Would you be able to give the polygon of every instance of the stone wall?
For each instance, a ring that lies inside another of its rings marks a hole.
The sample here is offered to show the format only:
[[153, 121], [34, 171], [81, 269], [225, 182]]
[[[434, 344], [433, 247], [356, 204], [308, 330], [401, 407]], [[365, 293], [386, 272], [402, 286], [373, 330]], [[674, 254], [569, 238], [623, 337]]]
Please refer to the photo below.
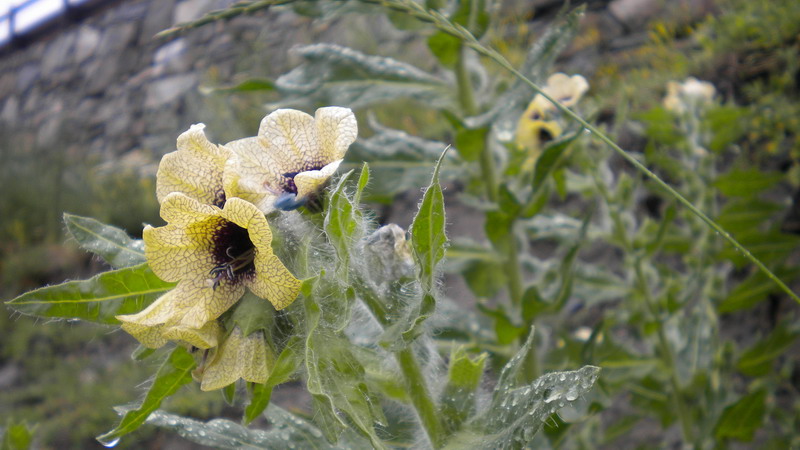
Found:
[[[286, 51], [292, 43], [306, 41], [311, 22], [290, 14], [263, 13], [256, 16], [236, 18], [227, 24], [210, 25], [170, 40], [152, 39], [155, 33], [174, 24], [195, 18], [207, 11], [224, 7], [233, 1], [191, 0], [133, 0], [114, 3], [76, 24], [60, 25], [60, 29], [24, 47], [7, 52], [0, 58], [0, 144], [5, 155], [34, 147], [60, 149], [79, 145], [78, 154], [118, 155], [131, 149], [144, 148], [160, 153], [173, 149], [177, 131], [199, 121], [197, 106], [203, 103], [197, 88], [211, 74], [221, 82], [230, 81], [238, 70], [250, 73], [283, 69], [286, 65]], [[268, 66], [262, 58], [247, 54], [258, 48], [258, 42], [268, 42], [273, 50]]]

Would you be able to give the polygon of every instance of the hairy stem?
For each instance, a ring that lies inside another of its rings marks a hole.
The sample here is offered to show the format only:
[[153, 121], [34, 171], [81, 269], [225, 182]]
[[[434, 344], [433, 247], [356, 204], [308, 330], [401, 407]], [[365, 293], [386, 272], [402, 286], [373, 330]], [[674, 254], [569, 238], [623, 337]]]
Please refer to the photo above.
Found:
[[438, 412], [430, 394], [427, 384], [416, 358], [411, 348], [407, 348], [394, 353], [404, 377], [407, 391], [416, 410], [422, 424], [432, 444], [433, 448], [441, 448], [444, 442], [444, 431], [437, 413]]

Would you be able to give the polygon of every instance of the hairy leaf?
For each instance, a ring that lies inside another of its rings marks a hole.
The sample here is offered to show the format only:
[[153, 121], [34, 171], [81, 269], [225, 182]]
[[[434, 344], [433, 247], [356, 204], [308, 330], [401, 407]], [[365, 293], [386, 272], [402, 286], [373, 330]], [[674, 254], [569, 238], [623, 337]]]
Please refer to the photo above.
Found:
[[430, 184], [425, 193], [422, 202], [410, 228], [412, 239], [412, 249], [420, 271], [420, 280], [424, 289], [428, 292], [433, 291], [435, 276], [435, 269], [444, 256], [447, 240], [445, 226], [445, 217], [444, 200], [441, 186], [439, 182], [439, 171], [447, 149], [445, 149], [436, 165]]
[[448, 372], [448, 381], [440, 396], [440, 408], [446, 430], [451, 433], [459, 429], [464, 421], [475, 413], [476, 395], [482, 377], [487, 354], [483, 353], [471, 359], [464, 349], [460, 347], [451, 354]]
[[[375, 448], [386, 448], [373, 429], [373, 422], [385, 423], [385, 419], [376, 399], [372, 398], [366, 383], [364, 368], [350, 351], [350, 343], [339, 334], [320, 325], [321, 307], [311, 298], [304, 296], [306, 315], [306, 346], [305, 359], [307, 375], [307, 388], [312, 397], [323, 432], [330, 441], [335, 442], [342, 431], [351, 425], [362, 434], [367, 437]], [[350, 420], [346, 421], [338, 413], [343, 413]]]
[[275, 87], [286, 97], [272, 107], [303, 106], [311, 106], [315, 104], [345, 105], [354, 109], [361, 108], [399, 98], [414, 99], [433, 107], [451, 106], [454, 102], [446, 82], [416, 67], [391, 58], [368, 55], [349, 48], [333, 44], [313, 44], [297, 48], [293, 51], [304, 60], [302, 64], [276, 80]]
[[150, 414], [159, 408], [163, 400], [172, 395], [182, 386], [192, 381], [191, 371], [195, 368], [195, 361], [192, 355], [182, 347], [176, 347], [159, 369], [152, 384], [149, 389], [142, 404], [136, 409], [127, 411], [118, 426], [109, 432], [97, 437], [98, 441], [106, 446], [112, 446], [124, 435], [136, 430], [144, 423]]
[[[439, 156], [447, 144], [414, 136], [402, 131], [386, 127], [377, 122], [372, 116], [368, 114], [368, 123], [374, 133], [371, 137], [358, 139], [351, 147], [347, 156], [347, 161], [369, 161], [372, 178], [381, 181], [372, 185], [368, 196], [371, 200], [388, 202], [398, 193], [417, 189], [430, 181], [430, 167]], [[461, 174], [462, 170], [455, 164], [458, 159], [448, 153], [448, 166], [442, 170], [441, 179], [452, 179]], [[354, 163], [348, 163], [347, 167], [355, 168]]]
[[245, 408], [244, 423], [248, 424], [261, 414], [270, 403], [272, 389], [276, 386], [290, 380], [303, 363], [303, 354], [297, 351], [295, 346], [300, 344], [301, 339], [296, 336], [289, 340], [282, 350], [273, 367], [268, 380], [266, 384], [255, 384], [252, 391], [250, 402]]
[[[265, 414], [271, 425], [269, 431], [250, 429], [226, 419], [214, 419], [207, 422], [203, 422], [159, 410], [149, 416], [147, 423], [176, 432], [185, 439], [198, 444], [214, 448], [231, 449], [270, 449], [295, 447], [300, 448], [327, 449], [342, 448], [328, 443], [319, 429], [302, 418], [290, 413], [275, 405], [270, 405]], [[339, 443], [347, 448], [360, 449], [371, 448], [367, 442], [351, 432], [345, 432], [341, 438]]]
[[170, 290], [175, 284], [162, 281], [153, 273], [147, 264], [140, 265], [102, 273], [88, 280], [66, 282], [62, 284], [44, 287], [24, 294], [6, 303], [10, 307], [22, 313], [44, 317], [79, 319], [105, 324], [119, 324], [114, 316], [139, 312], [151, 303], [159, 296]]
[[78, 216], [65, 213], [63, 219], [68, 231], [82, 248], [100, 256], [113, 267], [120, 268], [136, 265], [145, 262], [144, 245], [142, 240], [130, 238], [126, 232], [118, 228], [104, 224], [92, 218]]
[[596, 380], [600, 369], [593, 366], [586, 366], [576, 371], [554, 372], [543, 375], [530, 384], [524, 384], [519, 381], [521, 373], [533, 342], [533, 329], [521, 350], [504, 367], [494, 391], [492, 401], [488, 408], [480, 414], [470, 419], [459, 432], [455, 433], [447, 443], [446, 448], [524, 448], [541, 428], [544, 421], [552, 414], [565, 406], [574, 402], [590, 391]]

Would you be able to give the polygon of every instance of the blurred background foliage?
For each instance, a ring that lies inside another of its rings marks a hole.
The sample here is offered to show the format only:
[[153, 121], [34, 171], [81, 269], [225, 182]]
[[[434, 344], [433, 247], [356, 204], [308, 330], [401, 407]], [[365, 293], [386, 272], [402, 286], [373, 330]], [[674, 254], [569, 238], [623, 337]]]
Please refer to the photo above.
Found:
[[[491, 354], [490, 365], [500, 368], [532, 323], [538, 325], [537, 356], [541, 372], [594, 364], [603, 368], [600, 380], [581, 411], [564, 410], [550, 418], [534, 443], [537, 448], [670, 447], [686, 443], [705, 448], [791, 448], [800, 446], [800, 368], [798, 364], [799, 308], [697, 219], [587, 135], [569, 143], [569, 154], [547, 177], [544, 203], [510, 230], [485, 201], [477, 159], [488, 134], [506, 134], [532, 96], [517, 96], [515, 80], [481, 57], [458, 58], [458, 40], [392, 12], [388, 19], [423, 43], [414, 54], [384, 55], [404, 61], [371, 59], [377, 50], [353, 28], [358, 52], [327, 44], [314, 44], [297, 50], [297, 67], [275, 79], [256, 68], [236, 86], [220, 86], [213, 71], [206, 74], [204, 114], [219, 141], [251, 133], [266, 109], [284, 106], [306, 109], [335, 103], [356, 109], [362, 132], [347, 157], [353, 168], [368, 160], [375, 180], [367, 192], [381, 220], [406, 221], [403, 210], [430, 178], [432, 163], [447, 143], [456, 146], [443, 167], [453, 240], [444, 269], [454, 287], [447, 295], [474, 299], [459, 303], [478, 306], [479, 334], [443, 328], [439, 345], [448, 350], [454, 341]], [[614, 139], [715, 219], [783, 279], [796, 287], [800, 189], [800, 3], [790, 0], [763, 2], [720, 0], [714, 13], [695, 21], [674, 17], [649, 23], [647, 43], [604, 57], [594, 73], [584, 73], [592, 88], [578, 108], [590, 121], [604, 125]], [[97, 272], [102, 264], [78, 252], [62, 235], [61, 211], [90, 216], [138, 234], [143, 222], [158, 223], [154, 186], [155, 156], [140, 149], [113, 163], [75, 164], [80, 148], [62, 153], [1, 143], [12, 152], [0, 170], [6, 189], [0, 200], [0, 263], [3, 299], [41, 285]], [[24, 384], [0, 391], [0, 424], [35, 423], [44, 448], [82, 448], [110, 423], [109, 408], [136, 397], [135, 387], [153, 368], [129, 361], [130, 340], [108, 335], [108, 329], [63, 322], [41, 324], [27, 317], [0, 315], [2, 370], [24, 373]], [[529, 29], [529, 18], [492, 9], [473, 22], [473, 31], [519, 67], [544, 29]], [[718, 96], [691, 127], [662, 106], [667, 81], [681, 81], [690, 75], [714, 84]], [[525, 280], [521, 306], [508, 303], [508, 273], [498, 236], [508, 230], [525, 243], [519, 259]], [[591, 25], [582, 27], [561, 59], [540, 62], [533, 81], [543, 82], [550, 73], [578, 66], [568, 55], [597, 45], [601, 31]], [[202, 419], [227, 413], [221, 398], [184, 389], [167, 408]], [[458, 64], [465, 64], [476, 94], [473, 104], [465, 104], [452, 88]], [[337, 9], [316, 9], [313, 2], [296, 11], [339, 21], [352, 1]], [[458, 219], [485, 215], [471, 234], [459, 235]], [[143, 427], [136, 440], [163, 443], [155, 430]], [[499, 195], [500, 213], [514, 206], [514, 197]]]

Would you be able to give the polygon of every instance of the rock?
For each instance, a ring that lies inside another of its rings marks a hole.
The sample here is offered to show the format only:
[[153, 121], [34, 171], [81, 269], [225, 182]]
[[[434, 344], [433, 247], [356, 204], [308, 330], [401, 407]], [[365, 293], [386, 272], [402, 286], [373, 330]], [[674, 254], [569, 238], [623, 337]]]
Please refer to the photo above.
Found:
[[17, 124], [19, 115], [19, 101], [16, 96], [10, 96], [6, 101], [0, 114], [0, 121], [6, 125], [10, 126], [14, 126]]
[[172, 26], [172, 14], [175, 4], [175, 0], [161, 0], [159, 1], [151, 2], [148, 8], [147, 14], [145, 17], [139, 39], [139, 45], [145, 45], [155, 42], [153, 36], [159, 32]]
[[95, 28], [88, 25], [84, 25], [79, 29], [75, 45], [74, 62], [80, 64], [95, 53], [100, 42], [101, 33]]
[[41, 73], [38, 64], [34, 63], [29, 63], [25, 65], [18, 71], [16, 87], [18, 93], [23, 93], [33, 86], [34, 83], [39, 80]]
[[100, 45], [97, 52], [98, 55], [103, 56], [118, 52], [132, 43], [136, 33], [136, 27], [135, 23], [121, 23], [108, 28], [103, 34]]
[[173, 17], [173, 23], [178, 24], [195, 20], [201, 17], [206, 13], [214, 9], [214, 0], [183, 0], [175, 7]]
[[48, 47], [43, 56], [41, 62], [41, 72], [46, 77], [53, 74], [55, 70], [60, 69], [69, 62], [72, 50], [76, 40], [76, 32], [72, 32], [59, 36], [48, 43]]
[[191, 65], [191, 61], [187, 56], [186, 47], [186, 39], [176, 39], [158, 48], [155, 52], [153, 60], [158, 72], [177, 73], [187, 71]]
[[191, 73], [183, 74], [171, 76], [154, 81], [147, 87], [147, 91], [145, 103], [145, 108], [148, 109], [158, 107], [173, 101], [194, 87], [197, 82], [197, 75]]

